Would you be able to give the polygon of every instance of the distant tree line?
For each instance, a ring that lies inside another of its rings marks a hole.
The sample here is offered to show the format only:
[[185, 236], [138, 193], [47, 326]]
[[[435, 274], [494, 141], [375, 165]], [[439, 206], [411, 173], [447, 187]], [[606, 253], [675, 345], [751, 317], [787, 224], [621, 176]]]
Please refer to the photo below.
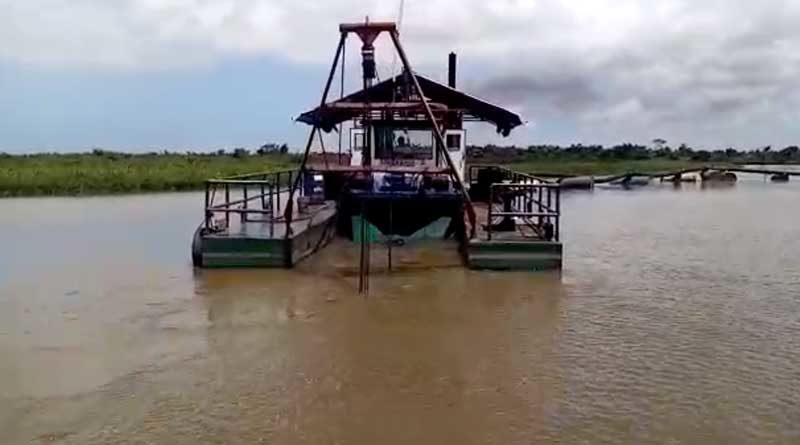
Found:
[[172, 151], [168, 150], [141, 152], [134, 153], [117, 151], [100, 148], [94, 148], [90, 152], [86, 153], [47, 152], [43, 153], [21, 154], [19, 155], [0, 152], [0, 158], [19, 157], [65, 156], [88, 155], [113, 159], [122, 159], [136, 157], [179, 156], [204, 157], [225, 157], [242, 158], [250, 156], [287, 155], [290, 150], [288, 144], [284, 143], [279, 144], [270, 142], [263, 145], [257, 149], [252, 151], [243, 147], [238, 147], [230, 149], [219, 149], [214, 151], [200, 152], [190, 150], [184, 151]]
[[[800, 163], [800, 148], [793, 145], [778, 149], [769, 146], [746, 150], [739, 150], [731, 148], [724, 150], [710, 150], [693, 148], [684, 143], [673, 149], [664, 139], [654, 139], [651, 145], [628, 143], [606, 146], [595, 144], [574, 144], [567, 146], [546, 144], [523, 146], [473, 145], [467, 146], [468, 158], [480, 162], [503, 162], [548, 160], [553, 161], [562, 160], [603, 161], [660, 159], [704, 162], [755, 163]], [[122, 159], [134, 157], [178, 156], [201, 157], [223, 157], [244, 158], [257, 156], [292, 155], [288, 144], [268, 142], [254, 150], [241, 147], [206, 152], [188, 151], [151, 151], [143, 153], [129, 153], [96, 148], [88, 153], [43, 153], [16, 155], [0, 152], [0, 158], [24, 157], [62, 156], [88, 155], [113, 159]]]
[[664, 139], [655, 139], [651, 146], [629, 143], [618, 144], [613, 146], [574, 144], [566, 146], [548, 144], [542, 145], [531, 145], [526, 147], [489, 145], [481, 146], [473, 145], [468, 147], [468, 155], [471, 159], [532, 160], [595, 160], [599, 161], [664, 159], [669, 160], [687, 160], [701, 162], [760, 163], [800, 163], [800, 148], [794, 145], [779, 149], [768, 146], [750, 150], [739, 150], [732, 148], [721, 150], [696, 149], [684, 143], [675, 148], [669, 146]]

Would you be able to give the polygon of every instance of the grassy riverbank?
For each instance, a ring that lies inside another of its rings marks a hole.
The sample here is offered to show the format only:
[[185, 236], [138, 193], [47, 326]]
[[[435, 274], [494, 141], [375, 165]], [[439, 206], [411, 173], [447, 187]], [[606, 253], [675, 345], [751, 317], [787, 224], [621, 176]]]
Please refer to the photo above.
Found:
[[205, 179], [261, 171], [276, 170], [293, 166], [298, 161], [296, 156], [279, 154], [234, 156], [230, 154], [150, 154], [136, 155], [103, 152], [97, 153], [55, 155], [51, 154], [20, 156], [0, 156], [0, 196], [80, 195], [193, 190], [201, 188]]
[[[224, 177], [239, 174], [290, 168], [299, 164], [299, 156], [286, 154], [146, 154], [136, 155], [106, 152], [78, 154], [45, 154], [20, 156], [0, 155], [0, 197], [20, 196], [79, 195], [198, 190], [206, 179]], [[580, 175], [600, 176], [633, 172], [644, 173], [666, 172], [707, 165], [708, 162], [686, 159], [653, 158], [640, 160], [624, 159], [600, 159], [576, 156], [562, 156], [544, 159], [522, 156], [514, 159], [476, 159], [478, 163], [502, 164], [514, 170], [535, 174]]]

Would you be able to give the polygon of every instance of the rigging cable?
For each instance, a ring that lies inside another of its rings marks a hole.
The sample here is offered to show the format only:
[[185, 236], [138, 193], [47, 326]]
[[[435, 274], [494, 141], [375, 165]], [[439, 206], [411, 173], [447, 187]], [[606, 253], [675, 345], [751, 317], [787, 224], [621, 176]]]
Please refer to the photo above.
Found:
[[[398, 56], [396, 50], [393, 54], [393, 58], [391, 70], [390, 75], [392, 80], [393, 92], [392, 94], [393, 100], [396, 100], [396, 87], [395, 83], [396, 73], [395, 75], [397, 60]], [[400, 0], [397, 23], [397, 29], [398, 34], [402, 26], [403, 19], [404, 13], [405, 0]]]
[[[344, 44], [342, 48], [341, 72], [340, 89], [340, 101], [344, 96], [345, 72], [346, 44]], [[342, 147], [343, 127], [343, 122], [340, 121], [338, 131], [338, 163], [341, 164]]]

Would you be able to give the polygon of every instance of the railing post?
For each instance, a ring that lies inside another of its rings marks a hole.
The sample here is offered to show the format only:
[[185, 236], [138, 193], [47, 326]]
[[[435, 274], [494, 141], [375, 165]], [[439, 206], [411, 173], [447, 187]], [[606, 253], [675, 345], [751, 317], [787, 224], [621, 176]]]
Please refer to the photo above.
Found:
[[274, 237], [275, 218], [275, 214], [276, 210], [274, 204], [274, 188], [272, 184], [268, 185], [269, 189], [270, 215], [269, 219], [270, 231], [270, 237]]
[[230, 184], [226, 183], [225, 186], [225, 210], [226, 228], [227, 230], [230, 226]]
[[493, 213], [494, 195], [494, 191], [495, 187], [494, 184], [490, 184], [489, 201], [488, 205], [487, 224], [487, 240], [491, 241], [492, 237]]
[[269, 199], [270, 213], [270, 217], [274, 220], [276, 214], [277, 213], [275, 212], [280, 210], [275, 208], [275, 188], [272, 184], [268, 185], [269, 189]]
[[[543, 212], [543, 198], [544, 188], [539, 186], [538, 191], [538, 200], [537, 204], [538, 212], [541, 213]], [[543, 217], [539, 216], [538, 219], [538, 224], [541, 229], [543, 222]], [[549, 190], [548, 188], [548, 192], [549, 194]]]
[[[278, 172], [277, 174], [275, 187], [276, 185], [277, 199], [277, 211], [280, 212], [281, 202], [281, 198], [280, 196], [281, 190], [280, 186], [281, 172]], [[274, 216], [274, 211], [273, 213], [273, 218]]]
[[[243, 210], [247, 210], [249, 206], [248, 203], [248, 188], [247, 184], [243, 184], [243, 200], [244, 198], [243, 206]], [[247, 212], [243, 212], [242, 214], [241, 212], [241, 222], [244, 223], [248, 222], [248, 216]]]
[[205, 183], [205, 197], [204, 220], [204, 226], [206, 230], [210, 230], [210, 223], [211, 215], [209, 211], [210, 203], [210, 184], [207, 180]]
[[[524, 210], [528, 212], [532, 212], [533, 210], [533, 205], [535, 189], [529, 186], [526, 190], [526, 199], [525, 208]], [[527, 180], [529, 184], [530, 185], [534, 185], [529, 178]]]
[[[266, 197], [265, 186], [263, 182], [260, 186], [260, 198], [262, 207], [261, 210], [266, 210]], [[263, 179], [266, 180], [266, 177]]]
[[556, 216], [555, 233], [555, 238], [557, 242], [560, 242], [560, 219], [561, 213], [560, 192], [561, 192], [560, 188], [555, 188], [555, 195]]

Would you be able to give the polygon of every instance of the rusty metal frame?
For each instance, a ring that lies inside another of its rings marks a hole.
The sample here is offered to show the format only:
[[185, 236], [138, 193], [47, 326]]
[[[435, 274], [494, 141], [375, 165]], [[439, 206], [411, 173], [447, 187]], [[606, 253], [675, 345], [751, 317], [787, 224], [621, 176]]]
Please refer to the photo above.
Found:
[[[356, 33], [366, 46], [370, 46], [381, 33], [388, 32], [394, 46], [406, 72], [413, 83], [414, 89], [418, 95], [424, 109], [424, 114], [431, 124], [436, 142], [436, 152], [446, 163], [453, 181], [461, 192], [470, 226], [470, 238], [474, 238], [476, 231], [476, 216], [474, 208], [465, 186], [462, 180], [457, 173], [455, 166], [446, 148], [446, 143], [441, 129], [436, 120], [432, 108], [421, 87], [399, 38], [399, 34], [396, 24], [391, 22], [364, 22], [366, 23], [340, 24], [340, 39], [322, 96], [319, 107], [324, 107], [336, 72], [337, 66], [344, 49], [348, 33]], [[293, 200], [295, 192], [306, 169], [308, 158], [315, 134], [320, 128], [315, 124], [310, 132], [300, 167], [300, 172], [297, 176], [290, 192], [285, 214], [286, 224], [286, 237], [291, 236], [291, 224], [294, 204]]]
[[[310, 132], [298, 174], [294, 181], [289, 194], [285, 212], [284, 214], [286, 222], [286, 239], [292, 235], [291, 226], [294, 208], [294, 195], [305, 172], [310, 150], [314, 140], [315, 133], [320, 130], [316, 124]], [[335, 74], [337, 66], [345, 44], [347, 36], [347, 32], [341, 31], [340, 39], [321, 99], [320, 106], [324, 106], [326, 102]]]
[[[492, 221], [496, 217], [517, 217], [527, 220], [531, 218], [537, 218], [541, 221], [545, 220], [554, 223], [554, 241], [560, 242], [561, 201], [560, 196], [561, 190], [559, 184], [543, 183], [536, 184], [528, 183], [495, 183], [490, 186], [486, 232], [488, 241], [492, 241], [493, 227]], [[510, 191], [518, 195], [514, 207], [523, 210], [514, 210], [510, 212], [500, 212], [494, 211], [495, 198]], [[534, 204], [539, 210], [533, 211]]]
[[442, 132], [436, 121], [429, 103], [412, 68], [405, 52], [399, 40], [399, 34], [395, 28], [390, 34], [395, 47], [406, 71], [412, 80], [417, 93], [434, 130], [434, 134], [437, 140], [437, 148], [445, 160], [451, 172], [451, 176], [460, 189], [463, 198], [465, 203], [465, 207], [471, 228], [470, 238], [474, 238], [476, 231], [476, 217], [475, 210], [467, 191], [461, 179], [456, 172], [455, 166], [446, 148], [446, 143]]
[[[224, 215], [226, 228], [229, 228], [231, 215], [239, 215], [243, 223], [250, 222], [260, 222], [269, 224], [270, 236], [274, 236], [274, 225], [280, 221], [281, 194], [289, 191], [296, 174], [296, 170], [284, 170], [280, 171], [246, 174], [219, 179], [210, 179], [205, 182], [205, 195], [204, 222], [203, 226], [206, 231], [211, 231], [215, 213]], [[242, 198], [231, 200], [231, 192], [241, 191]], [[223, 192], [223, 202], [217, 202], [216, 197], [218, 188]], [[260, 203], [260, 207], [251, 208], [249, 204], [255, 201]], [[250, 215], [260, 215], [261, 219], [255, 220], [250, 219]], [[251, 189], [261, 192], [253, 195], [249, 194]], [[282, 177], [287, 179], [284, 186]]]

